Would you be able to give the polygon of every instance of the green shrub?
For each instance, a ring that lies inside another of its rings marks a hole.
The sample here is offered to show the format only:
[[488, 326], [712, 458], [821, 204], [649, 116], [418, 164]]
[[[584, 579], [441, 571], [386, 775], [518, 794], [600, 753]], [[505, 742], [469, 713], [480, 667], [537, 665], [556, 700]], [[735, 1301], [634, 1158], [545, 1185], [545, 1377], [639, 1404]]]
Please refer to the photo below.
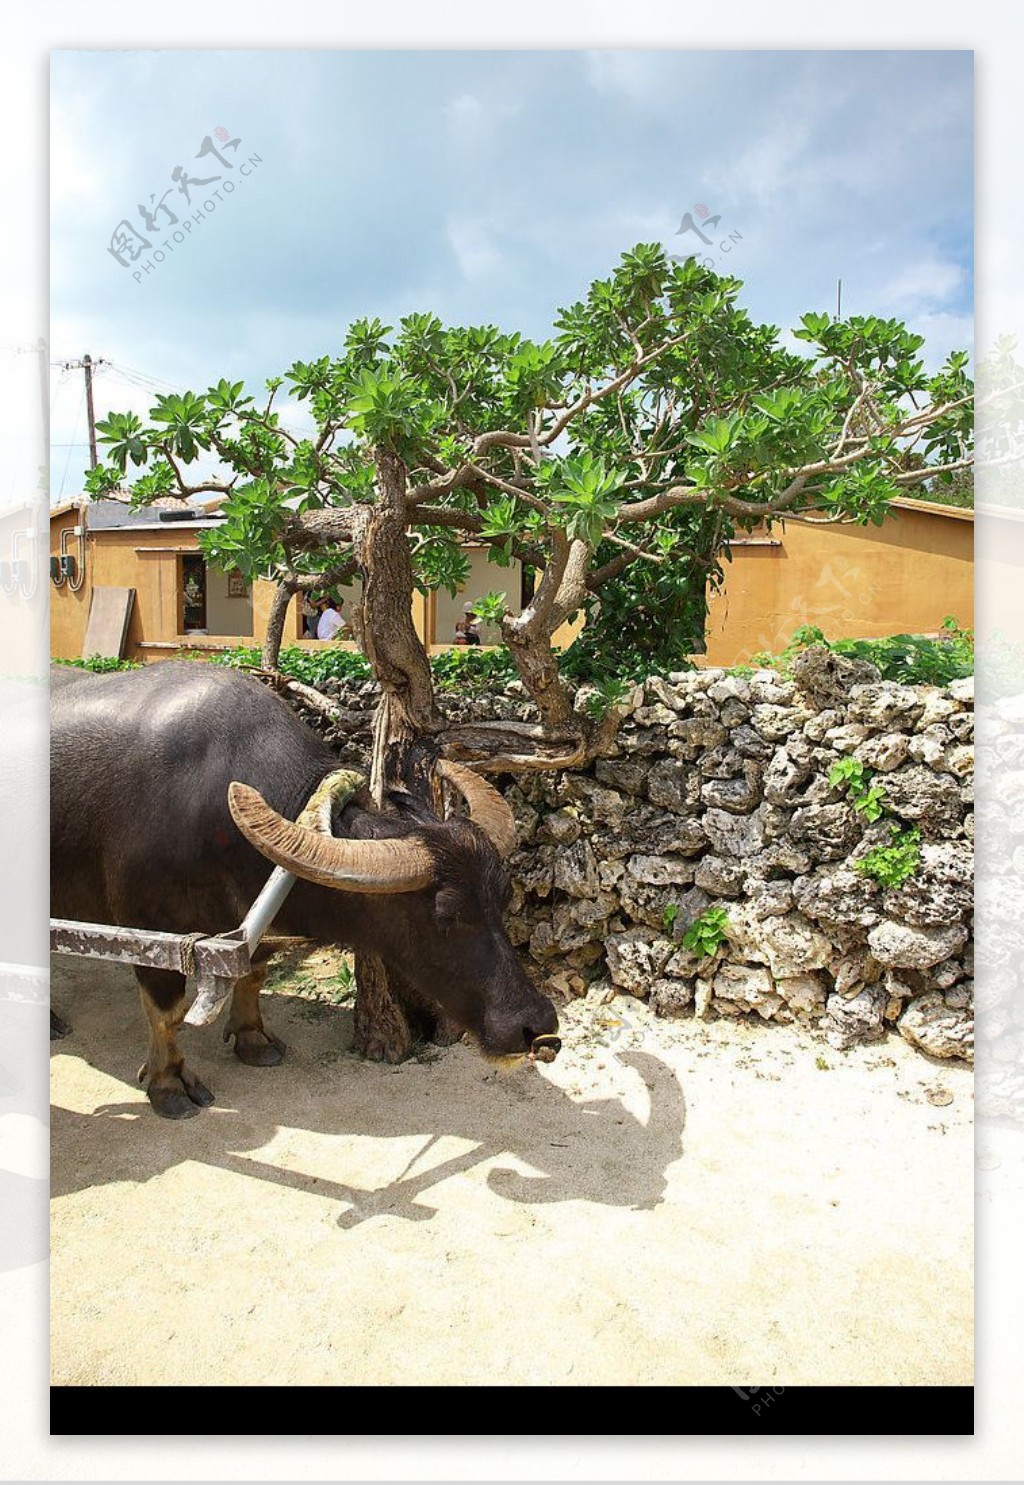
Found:
[[846, 757], [834, 764], [829, 774], [829, 784], [834, 787], [846, 786], [854, 809], [871, 822], [877, 821], [884, 812], [885, 787], [870, 784], [871, 772], [858, 759]]
[[719, 905], [709, 908], [694, 921], [683, 937], [683, 945], [701, 958], [709, 957], [714, 954], [727, 937], [728, 923], [727, 910]]
[[937, 638], [921, 635], [900, 634], [874, 639], [853, 639], [827, 640], [822, 630], [814, 626], [803, 626], [795, 631], [788, 646], [777, 655], [764, 652], [753, 657], [755, 664], [789, 674], [795, 657], [809, 647], [820, 646], [840, 655], [868, 661], [878, 668], [883, 679], [906, 684], [946, 685], [952, 680], [966, 678], [974, 673], [974, 638], [973, 631], [962, 629], [954, 616], [947, 616], [942, 623], [943, 634]]
[[[518, 675], [508, 651], [502, 648], [454, 647], [431, 657], [430, 663], [435, 685], [440, 692], [456, 690], [468, 694], [505, 689]], [[360, 652], [331, 647], [313, 652], [293, 645], [281, 649], [278, 665], [280, 673], [319, 689], [328, 680], [358, 683], [373, 679], [373, 674], [368, 662]], [[261, 652], [258, 647], [241, 646], [213, 656], [215, 663], [237, 668], [261, 666]]]
[[519, 676], [508, 650], [504, 648], [483, 648], [472, 646], [457, 646], [441, 652], [431, 657], [431, 668], [435, 685], [440, 692], [457, 691], [472, 694], [493, 690], [502, 691]]
[[[316, 688], [321, 688], [326, 680], [338, 680], [357, 683], [372, 679], [371, 668], [362, 653], [335, 648], [313, 651], [304, 650], [297, 646], [282, 647], [279, 658], [279, 669], [281, 673]], [[262, 662], [261, 650], [257, 647], [241, 646], [214, 656], [214, 663], [236, 668], [255, 666], [259, 667]]]
[[85, 659], [55, 659], [53, 663], [66, 666], [85, 669], [94, 673], [106, 673], [117, 672], [141, 668], [140, 663], [135, 661], [125, 660], [94, 654]]
[[873, 848], [855, 863], [856, 869], [863, 874], [871, 877], [887, 888], [900, 886], [916, 871], [921, 861], [920, 840], [920, 831], [915, 828], [903, 830], [893, 824], [891, 828], [890, 845]]

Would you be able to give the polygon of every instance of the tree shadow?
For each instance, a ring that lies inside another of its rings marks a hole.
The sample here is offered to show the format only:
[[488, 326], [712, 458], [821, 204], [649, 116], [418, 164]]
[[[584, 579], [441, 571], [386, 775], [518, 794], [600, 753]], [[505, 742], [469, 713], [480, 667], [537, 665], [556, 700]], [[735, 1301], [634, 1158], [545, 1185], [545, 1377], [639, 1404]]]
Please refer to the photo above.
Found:
[[[365, 1062], [351, 1054], [352, 1010], [275, 993], [264, 997], [266, 1020], [289, 1043], [289, 1056], [279, 1069], [244, 1068], [220, 1043], [219, 1022], [182, 1048], [218, 1097], [215, 1107], [183, 1123], [161, 1120], [140, 1097], [79, 1113], [55, 1104], [51, 1110], [52, 1195], [60, 1196], [110, 1181], [144, 1182], [190, 1159], [339, 1202], [338, 1227], [348, 1229], [381, 1215], [428, 1221], [438, 1210], [424, 1195], [442, 1182], [493, 1161], [485, 1179], [491, 1191], [509, 1202], [533, 1204], [580, 1200], [637, 1210], [653, 1208], [663, 1201], [667, 1169], [681, 1156], [686, 1109], [683, 1091], [672, 1068], [652, 1053], [630, 1048], [614, 1059], [645, 1084], [648, 1113], [641, 1118], [616, 1095], [575, 1100], [534, 1066], [508, 1074], [496, 1073], [470, 1048], [427, 1049], [421, 1060], [395, 1068]], [[139, 1056], [143, 1030], [129, 971], [104, 965], [105, 988], [97, 995], [56, 1001], [73, 1026], [72, 1037], [55, 1045], [55, 1053], [79, 1056], [108, 1076], [131, 1083], [128, 1059]], [[379, 1140], [424, 1141], [398, 1174], [375, 1190], [286, 1167], [259, 1156], [282, 1127], [325, 1136], [367, 1136]], [[470, 1146], [447, 1155], [445, 1139]], [[273, 1087], [270, 1117], [265, 1088]]]

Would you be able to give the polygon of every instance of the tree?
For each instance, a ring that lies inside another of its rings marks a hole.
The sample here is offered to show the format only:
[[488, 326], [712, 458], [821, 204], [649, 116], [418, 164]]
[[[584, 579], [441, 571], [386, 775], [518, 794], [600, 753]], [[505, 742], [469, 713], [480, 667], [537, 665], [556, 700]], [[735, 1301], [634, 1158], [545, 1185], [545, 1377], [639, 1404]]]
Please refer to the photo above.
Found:
[[[970, 464], [972, 400], [966, 353], [956, 352], [931, 376], [917, 356], [924, 342], [895, 320], [807, 313], [795, 333], [808, 354], [785, 349], [774, 326], [756, 325], [737, 304], [740, 283], [696, 264], [671, 260], [655, 245], [637, 245], [583, 300], [560, 312], [552, 339], [538, 343], [491, 326], [446, 327], [432, 314], [409, 314], [395, 331], [374, 318], [352, 324], [340, 355], [296, 364], [268, 383], [269, 397], [259, 406], [239, 382], [157, 398], [147, 427], [133, 414], [112, 414], [97, 426], [110, 457], [87, 482], [95, 493], [120, 485], [132, 465], [136, 502], [164, 493], [219, 492], [227, 520], [202, 540], [211, 561], [278, 582], [263, 663], [275, 665], [287, 604], [294, 593], [362, 574], [361, 637], [383, 693], [375, 734], [374, 786], [400, 770], [415, 738], [474, 751], [445, 726], [409, 610], [413, 587], [457, 589], [468, 573], [462, 542], [480, 540], [499, 569], [518, 559], [538, 574], [533, 599], [517, 616], [492, 594], [488, 606], [540, 716], [540, 727], [473, 738], [477, 755], [503, 767], [582, 761], [601, 748], [608, 729], [575, 712], [566, 670], [551, 647], [555, 631], [581, 609], [588, 621], [567, 662], [568, 673], [598, 680], [651, 663], [682, 663], [702, 631], [709, 584], [719, 582], [731, 535], [792, 513], [827, 521], [882, 522], [894, 494]], [[282, 385], [311, 408], [317, 435], [302, 440], [283, 428], [275, 404]], [[221, 466], [214, 478], [188, 476], [213, 457]]]
[[[260, 405], [236, 382], [157, 398], [146, 426], [132, 413], [112, 413], [97, 427], [109, 457], [86, 481], [93, 494], [121, 487], [132, 467], [132, 500], [143, 503], [161, 494], [219, 493], [226, 520], [202, 539], [209, 560], [278, 583], [263, 659], [273, 669], [292, 595], [362, 574], [359, 637], [381, 686], [370, 783], [379, 802], [392, 781], [429, 796], [432, 759], [442, 750], [494, 769], [579, 765], [607, 746], [616, 711], [576, 712], [567, 672], [607, 683], [624, 674], [684, 662], [703, 629], [709, 584], [718, 582], [731, 535], [794, 512], [824, 520], [882, 521], [893, 494], [970, 463], [972, 390], [962, 352], [929, 377], [917, 355], [923, 343], [896, 320], [807, 314], [795, 334], [809, 352], [800, 356], [781, 346], [777, 327], [756, 325], [736, 303], [741, 284], [689, 261], [670, 261], [658, 246], [639, 244], [558, 318], [552, 338], [540, 343], [490, 326], [446, 327], [432, 314], [409, 314], [395, 330], [376, 319], [354, 322], [339, 355], [298, 363], [270, 382]], [[499, 569], [519, 560], [537, 574], [534, 597], [518, 616], [494, 593], [486, 605], [538, 710], [540, 725], [450, 728], [436, 704], [428, 658], [410, 617], [413, 587], [457, 589], [469, 573], [462, 542], [480, 540]], [[359, 1045], [395, 1056], [408, 1044], [408, 1018], [380, 960], [357, 959]], [[312, 409], [316, 436], [300, 439], [283, 427], [275, 403], [283, 386]], [[557, 629], [582, 609], [588, 622], [563, 667], [551, 644]], [[213, 476], [195, 472], [215, 461]]]

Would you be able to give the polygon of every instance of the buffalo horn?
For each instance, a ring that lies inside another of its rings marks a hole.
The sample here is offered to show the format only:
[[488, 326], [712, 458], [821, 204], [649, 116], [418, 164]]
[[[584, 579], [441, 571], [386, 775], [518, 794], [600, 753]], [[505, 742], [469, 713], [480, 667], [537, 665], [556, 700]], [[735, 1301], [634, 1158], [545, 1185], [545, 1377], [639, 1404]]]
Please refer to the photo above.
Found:
[[436, 771], [462, 795], [468, 807], [471, 820], [482, 829], [491, 841], [500, 857], [507, 857], [516, 846], [516, 830], [512, 811], [498, 790], [470, 768], [448, 760], [439, 760]]
[[366, 893], [395, 893], [418, 890], [431, 883], [434, 873], [431, 855], [421, 843], [407, 839], [359, 840], [337, 838], [288, 820], [272, 809], [255, 789], [236, 781], [229, 784], [228, 797], [231, 814], [240, 832], [265, 857], [303, 879], [328, 887]]

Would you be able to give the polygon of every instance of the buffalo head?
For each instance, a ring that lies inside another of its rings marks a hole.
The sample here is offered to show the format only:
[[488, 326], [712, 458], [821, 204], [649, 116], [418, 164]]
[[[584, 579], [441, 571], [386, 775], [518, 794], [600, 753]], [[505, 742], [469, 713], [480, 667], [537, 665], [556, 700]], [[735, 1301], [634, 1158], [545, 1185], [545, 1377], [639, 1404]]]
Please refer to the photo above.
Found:
[[375, 829], [393, 831], [382, 838], [335, 837], [323, 821], [319, 827], [288, 820], [273, 810], [256, 790], [235, 781], [229, 788], [230, 811], [240, 831], [266, 858], [303, 879], [336, 890], [365, 895], [363, 945], [372, 949], [417, 993], [475, 1038], [484, 1054], [494, 1060], [538, 1056], [548, 1061], [558, 1049], [557, 1017], [552, 1003], [531, 985], [502, 926], [511, 886], [501, 860], [515, 845], [512, 811], [495, 788], [464, 766], [442, 760], [436, 771], [464, 797], [469, 813], [442, 821], [406, 796], [399, 816], [375, 816]]

